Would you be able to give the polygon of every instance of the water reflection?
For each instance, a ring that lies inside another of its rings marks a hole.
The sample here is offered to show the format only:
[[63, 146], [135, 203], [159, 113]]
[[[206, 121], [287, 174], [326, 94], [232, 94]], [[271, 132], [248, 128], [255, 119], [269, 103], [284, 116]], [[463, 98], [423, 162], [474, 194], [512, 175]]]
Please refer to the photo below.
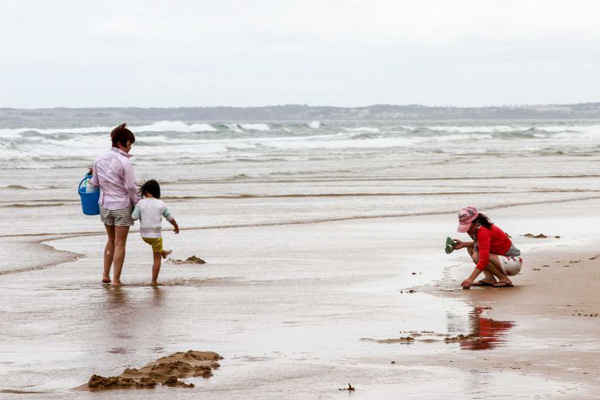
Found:
[[106, 306], [110, 311], [119, 310], [120, 308], [129, 304], [129, 297], [126, 290], [121, 286], [104, 286], [106, 293]]
[[469, 340], [464, 341], [459, 344], [462, 350], [487, 350], [492, 349], [506, 342], [506, 334], [508, 330], [514, 326], [514, 323], [509, 321], [499, 321], [484, 317], [485, 312], [490, 308], [479, 307], [475, 307], [473, 311], [469, 313], [469, 322], [471, 331], [469, 336]]

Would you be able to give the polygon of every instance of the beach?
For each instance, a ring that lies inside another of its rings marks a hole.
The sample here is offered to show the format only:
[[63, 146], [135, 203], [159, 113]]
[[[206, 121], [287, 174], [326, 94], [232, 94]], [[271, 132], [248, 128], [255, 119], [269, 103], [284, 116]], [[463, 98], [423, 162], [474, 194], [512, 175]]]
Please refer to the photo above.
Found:
[[[129, 237], [122, 287], [100, 286], [102, 252], [105, 236], [99, 218], [82, 216], [75, 188], [90, 161], [102, 151], [108, 133], [94, 130], [84, 135], [57, 128], [1, 131], [23, 147], [1, 151], [2, 196], [0, 215], [6, 222], [0, 276], [3, 340], [0, 346], [0, 398], [13, 398], [18, 394], [47, 399], [162, 398], [348, 398], [535, 398], [594, 399], [600, 385], [598, 332], [600, 324], [596, 302], [600, 193], [600, 177], [595, 170], [598, 125], [579, 123], [514, 127], [466, 124], [402, 128], [390, 125], [280, 124], [206, 128], [204, 133], [141, 128], [133, 152], [137, 178], [161, 180], [164, 199], [182, 228], [177, 237], [164, 226], [165, 247], [173, 249], [172, 259], [202, 258], [207, 264], [163, 263], [158, 287], [150, 286], [151, 253], [134, 228]], [[515, 288], [460, 288], [460, 283], [474, 267], [463, 250], [446, 255], [443, 250], [446, 236], [458, 237], [456, 211], [466, 205], [476, 205], [512, 236], [525, 261], [522, 273], [514, 278]], [[223, 358], [210, 378], [185, 378], [196, 387], [89, 391], [81, 388], [93, 374], [115, 377], [126, 368], [139, 368], [167, 355], [188, 350], [217, 352]]]

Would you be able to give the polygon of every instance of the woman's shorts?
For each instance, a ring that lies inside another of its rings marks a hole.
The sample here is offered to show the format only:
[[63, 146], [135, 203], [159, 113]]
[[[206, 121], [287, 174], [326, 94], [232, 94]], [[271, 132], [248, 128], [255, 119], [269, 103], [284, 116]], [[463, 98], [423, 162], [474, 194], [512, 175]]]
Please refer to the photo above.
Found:
[[133, 207], [134, 206], [130, 205], [125, 208], [114, 210], [108, 210], [100, 206], [100, 214], [101, 220], [105, 225], [121, 227], [129, 227], [134, 225], [134, 221], [131, 216], [133, 211]]
[[162, 237], [160, 238], [150, 238], [142, 237], [143, 241], [148, 244], [152, 246], [153, 253], [162, 253], [163, 251], [163, 244]]
[[508, 276], [512, 276], [517, 275], [520, 271], [522, 267], [522, 262], [523, 262], [521, 257], [516, 257], [502, 256], [498, 255], [498, 258], [502, 267], [503, 273]]

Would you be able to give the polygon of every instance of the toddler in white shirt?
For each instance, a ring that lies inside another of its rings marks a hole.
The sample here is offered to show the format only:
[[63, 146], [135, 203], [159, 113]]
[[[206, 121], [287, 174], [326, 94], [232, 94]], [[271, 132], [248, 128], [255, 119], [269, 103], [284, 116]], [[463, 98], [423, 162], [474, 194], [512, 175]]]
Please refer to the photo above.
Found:
[[156, 180], [149, 180], [142, 185], [141, 190], [142, 199], [136, 205], [131, 216], [135, 220], [140, 219], [140, 233], [144, 242], [152, 245], [154, 263], [153, 264], [151, 285], [156, 285], [161, 266], [161, 258], [166, 258], [172, 251], [163, 249], [163, 244], [161, 230], [163, 217], [173, 225], [175, 234], [179, 234], [179, 228], [177, 222], [171, 215], [164, 202], [160, 200], [161, 195], [160, 190], [160, 186]]

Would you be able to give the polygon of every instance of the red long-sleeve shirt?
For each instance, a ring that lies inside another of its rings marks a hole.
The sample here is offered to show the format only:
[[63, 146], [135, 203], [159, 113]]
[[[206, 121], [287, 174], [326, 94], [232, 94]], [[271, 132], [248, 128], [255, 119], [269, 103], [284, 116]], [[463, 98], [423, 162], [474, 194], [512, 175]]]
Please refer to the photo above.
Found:
[[480, 271], [484, 270], [488, 263], [490, 254], [505, 255], [509, 250], [512, 244], [512, 242], [506, 233], [504, 232], [494, 224], [489, 228], [481, 226], [476, 233], [479, 250], [479, 260], [476, 266]]

